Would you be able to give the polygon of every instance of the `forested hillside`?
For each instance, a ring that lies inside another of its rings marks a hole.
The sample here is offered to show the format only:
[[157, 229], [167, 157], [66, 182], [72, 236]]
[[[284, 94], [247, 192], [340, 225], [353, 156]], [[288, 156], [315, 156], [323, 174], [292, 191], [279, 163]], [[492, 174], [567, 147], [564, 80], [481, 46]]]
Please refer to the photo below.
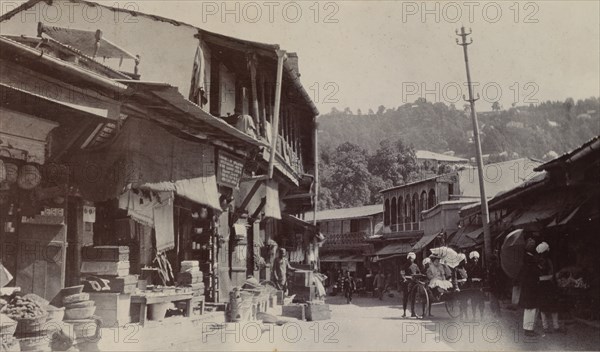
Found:
[[[376, 113], [370, 111], [365, 116], [358, 111], [354, 114], [347, 108], [343, 111], [335, 110], [319, 118], [320, 164], [321, 191], [319, 195], [319, 209], [350, 207], [376, 203], [381, 201], [379, 190], [450, 171], [447, 166], [433, 167], [418, 167], [414, 150], [420, 149], [438, 152], [453, 151], [456, 155], [470, 158], [474, 156], [471, 121], [467, 106], [460, 109], [440, 103], [434, 104], [421, 100], [389, 110], [381, 105]], [[561, 102], [547, 102], [534, 106], [512, 107], [504, 111], [495, 103], [493, 111], [479, 114], [483, 154], [489, 154], [488, 162], [495, 162], [524, 157], [547, 160], [573, 149], [600, 133], [599, 98], [591, 98], [575, 102], [571, 99]]]
[[[467, 106], [458, 107], [441, 103], [432, 103], [420, 99], [413, 103], [394, 108], [379, 107], [376, 112], [361, 113], [359, 109], [355, 114], [347, 108], [343, 110], [333, 109], [319, 118], [319, 125], [321, 146], [334, 147], [345, 142], [352, 142], [373, 153], [379, 146], [380, 141], [385, 139], [400, 140], [414, 148], [439, 152], [454, 151], [457, 156], [474, 157], [474, 149], [470, 140], [472, 127]], [[541, 159], [550, 151], [560, 154], [572, 149], [600, 133], [600, 100], [594, 97], [576, 102], [570, 98], [563, 101], [549, 101], [536, 105], [512, 107], [507, 109], [502, 109], [494, 103], [494, 111], [478, 114], [482, 135], [482, 148], [485, 155], [504, 152]], [[479, 104], [478, 108], [482, 110], [487, 109]]]

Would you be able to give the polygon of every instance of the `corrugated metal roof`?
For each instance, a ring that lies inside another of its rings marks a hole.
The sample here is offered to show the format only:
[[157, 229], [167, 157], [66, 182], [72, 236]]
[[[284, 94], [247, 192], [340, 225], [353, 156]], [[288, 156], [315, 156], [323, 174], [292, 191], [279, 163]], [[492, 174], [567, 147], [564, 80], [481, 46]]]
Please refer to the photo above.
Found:
[[592, 151], [597, 151], [600, 147], [600, 136], [595, 136], [590, 140], [579, 147], [571, 151], [566, 153], [561, 156], [539, 166], [535, 170], [537, 171], [546, 170], [560, 164], [562, 162], [564, 162], [578, 154], [587, 152]]
[[412, 246], [407, 242], [395, 242], [390, 244], [389, 244], [379, 250], [375, 252], [375, 255], [380, 256], [399, 254], [407, 254], [412, 250]]
[[[379, 213], [383, 213], [383, 204], [377, 204], [375, 205], [370, 205], [358, 207], [348, 208], [335, 209], [319, 211], [317, 213], [317, 221], [327, 220], [346, 219], [366, 217], [374, 215]], [[313, 221], [313, 212], [309, 212], [305, 214], [305, 221]]]
[[434, 160], [444, 162], [460, 162], [469, 163], [468, 159], [456, 157], [448, 155], [422, 150], [416, 150], [415, 153], [417, 159], [432, 160]]

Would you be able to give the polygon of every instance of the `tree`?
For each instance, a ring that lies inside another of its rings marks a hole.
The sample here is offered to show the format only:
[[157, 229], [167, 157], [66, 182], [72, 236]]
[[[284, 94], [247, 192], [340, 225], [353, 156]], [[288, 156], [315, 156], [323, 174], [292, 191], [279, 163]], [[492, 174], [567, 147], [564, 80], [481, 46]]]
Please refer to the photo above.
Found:
[[495, 112], [497, 112], [501, 110], [501, 107], [498, 101], [495, 101], [492, 105], [492, 110]]
[[371, 175], [368, 169], [367, 158], [368, 154], [366, 150], [352, 143], [347, 142], [338, 146], [330, 159], [329, 172], [331, 174], [322, 179], [323, 186], [331, 190], [331, 195], [334, 202], [337, 206], [344, 207], [350, 207], [364, 205], [369, 201], [371, 195], [369, 185]]
[[385, 106], [381, 105], [378, 107], [377, 114], [377, 115], [382, 116], [384, 113], [386, 109]]
[[353, 114], [350, 108], [348, 107], [346, 107], [343, 112], [344, 115], [353, 115]]
[[359, 116], [363, 115], [362, 114], [362, 110], [359, 108], [358, 107], [356, 114]]
[[368, 110], [368, 115], [374, 115], [375, 114], [373, 110], [370, 108]]
[[385, 181], [391, 181], [393, 185], [400, 185], [405, 183], [414, 178], [414, 174], [418, 174], [418, 167], [415, 154], [413, 149], [407, 146], [400, 140], [393, 142], [387, 139], [380, 142], [380, 147], [369, 160], [369, 169], [374, 176], [378, 176]]

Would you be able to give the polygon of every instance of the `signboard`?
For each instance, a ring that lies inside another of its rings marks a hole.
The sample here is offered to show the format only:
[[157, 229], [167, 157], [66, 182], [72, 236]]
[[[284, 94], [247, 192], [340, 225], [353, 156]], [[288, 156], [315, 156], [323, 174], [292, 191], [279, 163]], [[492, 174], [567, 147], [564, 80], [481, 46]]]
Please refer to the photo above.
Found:
[[217, 183], [221, 185], [229, 187], [234, 188], [238, 187], [239, 182], [243, 172], [244, 164], [243, 160], [223, 151], [219, 150], [218, 155], [217, 179]]

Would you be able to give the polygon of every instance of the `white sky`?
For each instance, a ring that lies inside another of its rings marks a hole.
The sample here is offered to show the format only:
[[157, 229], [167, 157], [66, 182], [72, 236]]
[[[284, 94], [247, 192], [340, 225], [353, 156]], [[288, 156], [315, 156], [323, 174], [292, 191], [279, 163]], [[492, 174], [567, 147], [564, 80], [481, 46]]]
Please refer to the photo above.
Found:
[[[600, 95], [600, 1], [553, 1], [533, 2], [499, 1], [495, 2], [351, 1], [308, 1], [286, 2], [258, 1], [252, 2], [187, 0], [183, 1], [146, 0], [139, 1], [111, 0], [99, 2], [111, 6], [117, 6], [183, 21], [211, 31], [254, 41], [280, 44], [283, 49], [298, 52], [303, 84], [323, 114], [333, 107], [362, 109], [364, 114], [369, 107], [376, 111], [378, 106], [395, 107], [423, 96], [431, 101], [455, 102], [458, 107], [464, 105], [460, 96], [468, 91], [464, 89], [465, 75], [462, 47], [456, 45], [454, 30], [462, 24], [473, 29], [473, 45], [469, 46], [472, 79], [488, 89], [475, 88], [481, 95], [479, 110], [489, 110], [499, 91], [502, 106], [549, 100], [578, 99]], [[225, 6], [232, 11], [223, 18]], [[456, 86], [464, 87], [458, 96]]]

